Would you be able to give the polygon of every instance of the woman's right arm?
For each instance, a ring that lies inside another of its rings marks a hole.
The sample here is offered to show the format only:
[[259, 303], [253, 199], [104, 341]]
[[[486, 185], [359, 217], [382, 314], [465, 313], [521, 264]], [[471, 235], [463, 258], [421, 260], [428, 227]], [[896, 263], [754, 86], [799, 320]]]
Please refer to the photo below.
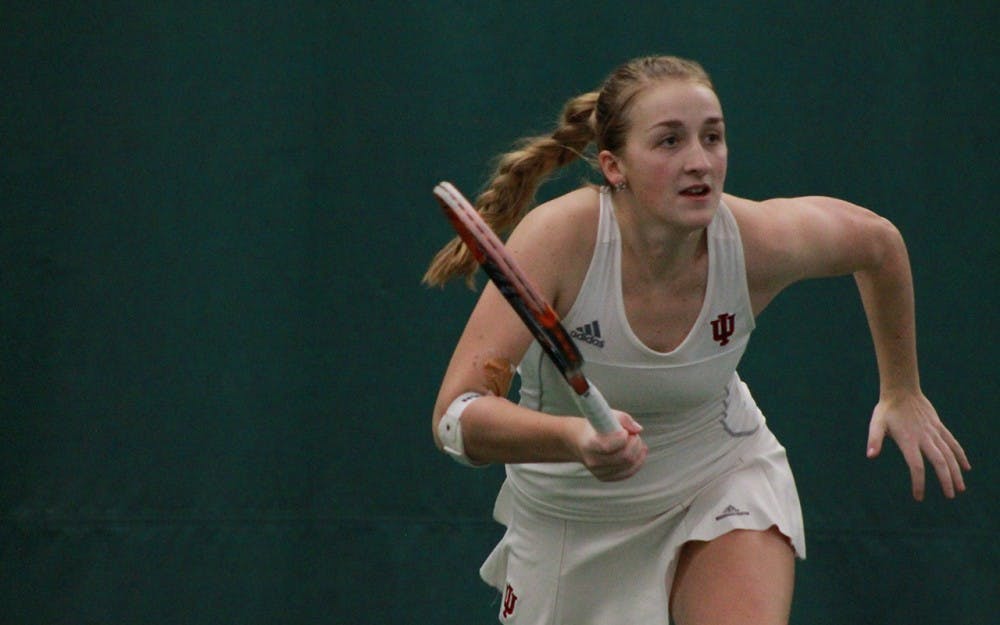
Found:
[[460, 433], [466, 458], [474, 464], [539, 462], [581, 462], [599, 479], [610, 481], [624, 479], [637, 472], [645, 459], [646, 446], [638, 436], [641, 426], [624, 412], [615, 411], [625, 430], [601, 435], [583, 417], [548, 414], [523, 407], [507, 399], [512, 363], [519, 360], [531, 342], [531, 335], [494, 286], [488, 285], [474, 310], [453, 355], [442, 384], [434, 409], [432, 430], [438, 447], [443, 448], [438, 426], [448, 406], [463, 393], [474, 392], [483, 396], [467, 404], [462, 412]]
[[[470, 391], [484, 396], [467, 404], [461, 415], [461, 436], [466, 457], [475, 463], [582, 462], [598, 479], [623, 479], [637, 472], [645, 457], [646, 447], [637, 434], [642, 428], [626, 413], [615, 411], [626, 431], [599, 435], [583, 417], [551, 415], [520, 406], [506, 399], [514, 364], [520, 361], [532, 340], [531, 334], [493, 284], [488, 283], [472, 313], [454, 351], [443, 380], [433, 412], [432, 429], [437, 447], [442, 448], [438, 427], [444, 413], [456, 398]], [[507, 247], [541, 293], [552, 302], [558, 298], [566, 276], [582, 279], [583, 272], [573, 267], [581, 256], [570, 239], [576, 233], [565, 218], [574, 212], [557, 210], [535, 210], [525, 218], [509, 239]], [[567, 258], [566, 249], [576, 256]]]

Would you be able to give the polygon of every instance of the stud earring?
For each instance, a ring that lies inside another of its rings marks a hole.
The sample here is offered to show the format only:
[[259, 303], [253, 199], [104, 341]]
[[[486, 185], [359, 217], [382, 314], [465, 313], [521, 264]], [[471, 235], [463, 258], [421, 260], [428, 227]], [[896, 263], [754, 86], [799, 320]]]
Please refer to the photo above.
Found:
[[619, 192], [625, 190], [628, 186], [626, 181], [622, 180], [614, 185], [614, 190]]

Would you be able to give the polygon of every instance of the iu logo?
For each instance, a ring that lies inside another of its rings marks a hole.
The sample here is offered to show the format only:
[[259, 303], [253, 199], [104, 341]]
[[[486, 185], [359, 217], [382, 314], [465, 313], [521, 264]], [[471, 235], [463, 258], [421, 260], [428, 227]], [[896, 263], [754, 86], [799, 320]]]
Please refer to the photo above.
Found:
[[506, 619], [513, 615], [515, 609], [515, 605], [518, 598], [514, 592], [512, 587], [508, 582], [503, 599], [502, 618]]
[[724, 313], [719, 315], [716, 320], [711, 321], [713, 333], [713, 340], [717, 341], [722, 346], [728, 344], [730, 336], [734, 333], [735, 325], [735, 315]]

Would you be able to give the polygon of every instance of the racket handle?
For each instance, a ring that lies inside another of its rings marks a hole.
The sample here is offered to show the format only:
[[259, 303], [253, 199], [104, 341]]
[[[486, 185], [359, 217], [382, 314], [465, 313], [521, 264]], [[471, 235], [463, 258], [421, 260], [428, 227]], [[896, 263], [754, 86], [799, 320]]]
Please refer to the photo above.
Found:
[[609, 405], [596, 386], [590, 384], [588, 390], [583, 394], [573, 394], [576, 402], [581, 411], [595, 429], [601, 433], [608, 433], [621, 430], [622, 426], [614, 416]]

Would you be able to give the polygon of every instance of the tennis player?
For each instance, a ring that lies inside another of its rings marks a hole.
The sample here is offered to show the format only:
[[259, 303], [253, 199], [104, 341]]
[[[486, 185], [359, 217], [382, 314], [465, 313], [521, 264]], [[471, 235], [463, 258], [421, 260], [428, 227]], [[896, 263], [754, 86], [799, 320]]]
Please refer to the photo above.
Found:
[[[674, 622], [678, 625], [777, 624], [788, 622], [793, 590], [795, 557], [806, 557], [800, 501], [786, 455], [736, 371], [757, 317], [785, 287], [803, 279], [853, 274], [868, 319], [878, 366], [880, 394], [869, 428], [868, 457], [879, 455], [886, 435], [893, 437], [909, 466], [914, 498], [924, 498], [926, 458], [949, 499], [964, 490], [968, 458], [921, 390], [917, 364], [912, 280], [905, 244], [893, 224], [860, 206], [824, 196], [754, 201], [724, 193], [727, 164], [726, 123], [709, 75], [696, 62], [670, 56], [631, 60], [611, 74], [600, 90], [570, 99], [552, 136], [528, 138], [503, 158], [476, 206], [494, 229], [511, 233], [506, 247], [569, 327], [585, 358], [587, 375], [605, 395], [624, 429], [601, 435], [578, 414], [571, 391], [495, 287], [487, 284], [453, 353], [432, 416], [436, 444], [458, 461], [472, 465], [505, 463], [506, 477], [493, 512], [507, 530], [481, 568], [481, 576], [501, 592], [500, 621], [522, 625], [632, 625]], [[592, 150], [604, 185], [585, 186], [528, 211], [537, 188], [551, 172]], [[475, 272], [476, 262], [456, 239], [437, 254], [424, 279], [434, 285]], [[516, 362], [521, 380], [519, 404], [506, 400]]]

